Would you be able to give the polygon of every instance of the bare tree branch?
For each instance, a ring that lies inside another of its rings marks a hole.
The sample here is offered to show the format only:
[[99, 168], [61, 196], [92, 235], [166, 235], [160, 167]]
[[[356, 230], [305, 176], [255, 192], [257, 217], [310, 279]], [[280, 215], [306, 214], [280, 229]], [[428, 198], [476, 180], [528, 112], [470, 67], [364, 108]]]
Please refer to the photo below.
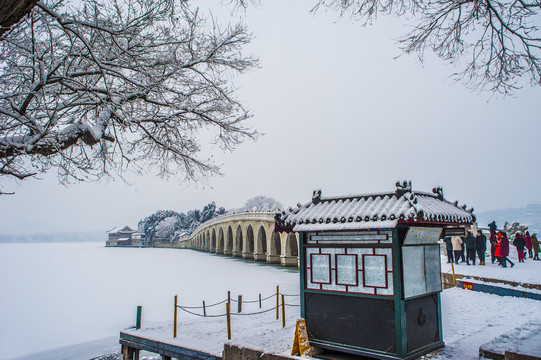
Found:
[[159, 176], [181, 175], [185, 179], [195, 179], [219, 173], [219, 168], [209, 160], [198, 159], [197, 154], [209, 139], [201, 140], [201, 132], [213, 135], [211, 141], [226, 149], [233, 149], [246, 139], [254, 139], [258, 134], [244, 124], [251, 116], [234, 96], [234, 90], [229, 86], [232, 74], [244, 72], [257, 66], [257, 60], [242, 55], [241, 50], [251, 39], [243, 25], [228, 26], [224, 29], [203, 19], [196, 10], [191, 10], [184, 1], [177, 3], [167, 0], [82, 0], [79, 8], [66, 10], [63, 2], [38, 2], [32, 13], [1, 39], [0, 46], [0, 148], [0, 174], [22, 179], [56, 167], [61, 181], [95, 179], [115, 171], [121, 176], [126, 169], [154, 168]]
[[320, 0], [314, 9], [315, 11], [324, 6], [340, 12], [341, 16], [350, 16], [368, 24], [380, 14], [389, 14], [402, 16], [413, 25], [413, 30], [399, 40], [402, 50], [406, 53], [416, 53], [421, 61], [426, 50], [430, 50], [446, 61], [459, 66], [461, 59], [466, 59], [466, 63], [454, 76], [457, 80], [465, 82], [467, 86], [479, 90], [486, 90], [511, 95], [519, 86], [520, 78], [527, 78], [533, 86], [541, 86], [541, 0], [430, 0], [426, 1], [408, 0]]

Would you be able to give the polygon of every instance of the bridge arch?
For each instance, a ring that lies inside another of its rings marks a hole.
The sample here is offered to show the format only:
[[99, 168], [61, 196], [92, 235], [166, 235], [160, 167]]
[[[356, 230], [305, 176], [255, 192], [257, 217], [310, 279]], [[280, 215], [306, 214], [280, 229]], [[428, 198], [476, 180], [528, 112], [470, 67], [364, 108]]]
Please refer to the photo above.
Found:
[[211, 252], [215, 252], [216, 250], [216, 230], [214, 227], [212, 230], [210, 245], [209, 251]]
[[257, 233], [257, 239], [255, 245], [255, 249], [254, 258], [257, 260], [266, 260], [267, 252], [267, 237], [264, 225], [259, 223], [259, 227]]
[[281, 258], [281, 264], [285, 266], [298, 266], [298, 237], [297, 233], [291, 232], [286, 235], [284, 250], [284, 254]]
[[218, 236], [218, 240], [216, 248], [216, 253], [221, 254], [225, 253], [224, 252], [224, 248], [225, 244], [224, 239], [224, 234], [223, 227], [221, 226], [219, 227]]
[[280, 263], [281, 249], [281, 238], [279, 233], [275, 232], [274, 231], [271, 235], [270, 244], [268, 253], [267, 258], [267, 262], [272, 263]]
[[250, 259], [254, 258], [254, 232], [252, 226], [249, 224], [246, 229], [245, 243], [243, 247], [242, 256], [244, 258], [250, 258]]
[[233, 256], [242, 256], [243, 248], [243, 234], [242, 227], [239, 223], [236, 228], [236, 232], [235, 237], [233, 248]]
[[232, 255], [233, 247], [233, 234], [231, 225], [229, 225], [227, 229], [226, 244], [225, 242], [224, 254], [228, 255]]

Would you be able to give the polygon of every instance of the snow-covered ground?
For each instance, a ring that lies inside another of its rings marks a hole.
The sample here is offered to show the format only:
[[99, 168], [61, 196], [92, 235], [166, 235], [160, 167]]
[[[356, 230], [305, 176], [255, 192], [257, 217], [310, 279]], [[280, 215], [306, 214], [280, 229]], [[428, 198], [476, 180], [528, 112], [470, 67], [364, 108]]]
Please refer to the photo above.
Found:
[[[442, 308], [444, 341], [446, 345], [443, 351], [437, 354], [428, 356], [426, 358], [442, 360], [455, 359], [467, 360], [478, 359], [479, 346], [489, 342], [499, 335], [513, 331], [515, 328], [524, 326], [529, 328], [533, 324], [541, 324], [541, 312], [537, 311], [540, 305], [539, 301], [535, 300], [500, 296], [475, 292], [456, 288], [452, 288], [442, 292]], [[298, 308], [286, 308], [286, 328], [282, 329], [281, 322], [275, 320], [275, 315], [271, 313], [256, 317], [232, 317], [232, 343], [239, 344], [252, 348], [259, 349], [278, 354], [290, 354], [295, 326], [295, 320], [298, 316]], [[174, 339], [171, 323], [156, 325], [148, 329], [130, 332], [134, 334], [140, 333], [165, 342], [208, 352], [219, 356], [227, 339], [225, 318], [201, 318], [194, 316], [181, 314], [178, 337]]]
[[[508, 263], [508, 268], [499, 267], [496, 262], [492, 265], [489, 252], [487, 252], [486, 261], [486, 266], [478, 265], [479, 261], [477, 258], [475, 266], [464, 263], [460, 263], [454, 266], [454, 270], [456, 274], [461, 274], [466, 275], [505, 280], [521, 283], [537, 284], [541, 284], [541, 261], [535, 261], [531, 259], [527, 258], [523, 264], [518, 262], [516, 247], [511, 246], [509, 259], [516, 265], [511, 268]], [[442, 256], [442, 272], [452, 273], [451, 264], [447, 263], [447, 256]]]
[[[88, 359], [118, 349], [118, 331], [134, 325], [137, 305], [143, 305], [143, 326], [151, 327], [155, 335], [196, 348], [218, 354], [227, 338], [224, 318], [201, 318], [183, 312], [179, 313], [179, 339], [172, 340], [173, 296], [179, 294], [179, 304], [199, 306], [204, 299], [207, 305], [224, 300], [229, 289], [234, 299], [240, 293], [246, 301], [257, 299], [260, 292], [264, 298], [273, 293], [278, 284], [282, 293], [299, 294], [299, 271], [189, 250], [106, 248], [100, 243], [58, 244], [0, 244], [0, 290], [0, 360], [40, 352], [39, 359]], [[498, 296], [453, 288], [442, 292], [442, 307], [445, 350], [430, 357], [437, 359], [477, 359], [479, 346], [515, 329], [541, 323], [540, 301]], [[297, 307], [287, 307], [285, 330], [272, 312], [252, 317], [234, 316], [232, 320], [232, 342], [279, 353], [287, 353], [291, 346], [294, 322], [299, 315]], [[475, 266], [458, 265], [457, 270], [479, 276], [496, 278], [500, 277], [519, 282], [541, 283], [541, 263], [528, 260], [512, 268], [502, 269], [495, 265]], [[258, 304], [244, 304], [243, 312], [258, 311]], [[209, 313], [223, 313], [221, 306], [209, 309]], [[287, 297], [286, 304], [298, 303], [296, 297]], [[272, 299], [264, 302], [263, 309], [274, 306]], [[65, 347], [78, 343], [87, 343], [76, 347]], [[61, 348], [51, 353], [44, 350]], [[447, 265], [442, 257], [443, 271]]]

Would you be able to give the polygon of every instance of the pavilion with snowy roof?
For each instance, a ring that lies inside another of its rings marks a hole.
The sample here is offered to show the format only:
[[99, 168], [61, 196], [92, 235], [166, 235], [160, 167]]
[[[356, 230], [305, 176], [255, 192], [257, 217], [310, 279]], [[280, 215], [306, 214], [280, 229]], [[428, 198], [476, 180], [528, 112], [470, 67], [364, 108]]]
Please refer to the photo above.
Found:
[[413, 359], [444, 346], [442, 334], [440, 293], [441, 289], [439, 239], [444, 236], [462, 234], [475, 222], [473, 210], [445, 200], [441, 188], [435, 188], [432, 193], [413, 191], [410, 182], [396, 182], [396, 188], [394, 192], [332, 197], [323, 197], [320, 190], [314, 191], [312, 201], [276, 214], [278, 231], [294, 231], [299, 233], [301, 290], [301, 315], [306, 321], [310, 342], [324, 348], [380, 359]]

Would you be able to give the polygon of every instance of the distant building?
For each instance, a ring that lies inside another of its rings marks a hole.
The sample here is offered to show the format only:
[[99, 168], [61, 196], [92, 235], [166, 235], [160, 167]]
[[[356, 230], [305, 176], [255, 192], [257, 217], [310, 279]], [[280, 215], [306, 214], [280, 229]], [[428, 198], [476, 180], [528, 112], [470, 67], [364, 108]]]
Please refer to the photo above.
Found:
[[128, 226], [122, 227], [116, 227], [112, 229], [107, 232], [108, 236], [108, 240], [106, 242], [106, 246], [141, 246], [141, 242], [142, 234], [137, 232]]

